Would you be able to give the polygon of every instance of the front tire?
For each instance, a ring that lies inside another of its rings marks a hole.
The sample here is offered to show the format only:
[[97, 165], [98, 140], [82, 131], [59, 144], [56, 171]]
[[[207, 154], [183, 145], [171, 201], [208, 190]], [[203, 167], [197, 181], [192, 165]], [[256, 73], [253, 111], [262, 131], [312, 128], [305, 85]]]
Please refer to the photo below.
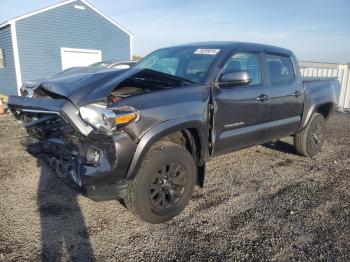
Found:
[[299, 133], [296, 134], [294, 138], [294, 144], [297, 152], [304, 156], [310, 157], [314, 157], [320, 150], [324, 142], [325, 134], [325, 119], [322, 115], [318, 113], [314, 113], [305, 129]]
[[135, 178], [129, 183], [124, 201], [128, 209], [143, 220], [153, 224], [165, 222], [179, 214], [187, 204], [192, 195], [196, 179], [196, 168], [194, 160], [192, 156], [186, 149], [179, 145], [168, 141], [160, 141], [153, 146], [147, 154], [143, 161], [142, 165]]

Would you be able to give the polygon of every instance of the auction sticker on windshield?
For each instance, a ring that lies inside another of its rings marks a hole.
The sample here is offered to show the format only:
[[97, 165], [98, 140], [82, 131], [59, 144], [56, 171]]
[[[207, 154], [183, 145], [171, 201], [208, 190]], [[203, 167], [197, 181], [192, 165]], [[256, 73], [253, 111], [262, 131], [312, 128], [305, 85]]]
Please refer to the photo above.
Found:
[[215, 55], [221, 50], [219, 49], [197, 49], [194, 53], [194, 54], [205, 55]]

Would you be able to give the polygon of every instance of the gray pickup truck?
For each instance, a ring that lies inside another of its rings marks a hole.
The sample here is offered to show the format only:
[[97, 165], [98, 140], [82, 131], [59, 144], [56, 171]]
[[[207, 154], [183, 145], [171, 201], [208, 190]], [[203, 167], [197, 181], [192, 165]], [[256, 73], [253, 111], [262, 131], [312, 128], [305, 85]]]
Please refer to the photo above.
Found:
[[82, 73], [44, 81], [35, 90], [32, 98], [13, 96], [9, 98], [8, 105], [14, 115], [24, 123], [30, 138], [27, 147], [28, 152], [48, 163], [56, 173], [81, 193], [96, 201], [115, 199], [121, 200], [135, 214], [147, 222], [156, 223], [167, 221], [180, 213], [190, 199], [195, 185], [203, 186], [206, 162], [213, 157], [246, 147], [261, 144], [288, 136], [293, 136], [296, 150], [301, 155], [312, 157], [318, 153], [324, 140], [326, 121], [336, 106], [340, 91], [339, 82], [335, 79], [302, 79], [297, 60], [290, 50], [266, 45], [235, 42], [207, 42], [189, 44], [161, 49], [150, 54], [129, 70]]

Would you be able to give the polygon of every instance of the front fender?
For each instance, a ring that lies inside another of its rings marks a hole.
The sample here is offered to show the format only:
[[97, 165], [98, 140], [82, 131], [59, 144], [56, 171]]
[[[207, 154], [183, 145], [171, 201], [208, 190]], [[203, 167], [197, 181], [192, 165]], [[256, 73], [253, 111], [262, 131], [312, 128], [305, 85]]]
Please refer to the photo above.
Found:
[[135, 177], [146, 154], [153, 144], [160, 140], [161, 138], [166, 136], [177, 131], [191, 128], [196, 130], [199, 135], [201, 146], [201, 150], [200, 155], [202, 160], [206, 160], [209, 155], [209, 146], [208, 142], [209, 130], [208, 126], [202, 115], [188, 115], [171, 119], [160, 123], [156, 125], [147, 131], [142, 137], [137, 147], [133, 158], [130, 165], [126, 178], [131, 179]]

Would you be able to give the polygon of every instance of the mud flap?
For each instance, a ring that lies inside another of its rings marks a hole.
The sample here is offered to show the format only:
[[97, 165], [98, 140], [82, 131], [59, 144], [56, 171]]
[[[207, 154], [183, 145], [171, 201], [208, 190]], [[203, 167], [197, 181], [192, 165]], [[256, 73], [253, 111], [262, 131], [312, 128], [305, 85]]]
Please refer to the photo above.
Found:
[[202, 189], [204, 186], [204, 181], [206, 170], [206, 165], [204, 162], [204, 165], [200, 166], [197, 167], [197, 185], [201, 187]]

